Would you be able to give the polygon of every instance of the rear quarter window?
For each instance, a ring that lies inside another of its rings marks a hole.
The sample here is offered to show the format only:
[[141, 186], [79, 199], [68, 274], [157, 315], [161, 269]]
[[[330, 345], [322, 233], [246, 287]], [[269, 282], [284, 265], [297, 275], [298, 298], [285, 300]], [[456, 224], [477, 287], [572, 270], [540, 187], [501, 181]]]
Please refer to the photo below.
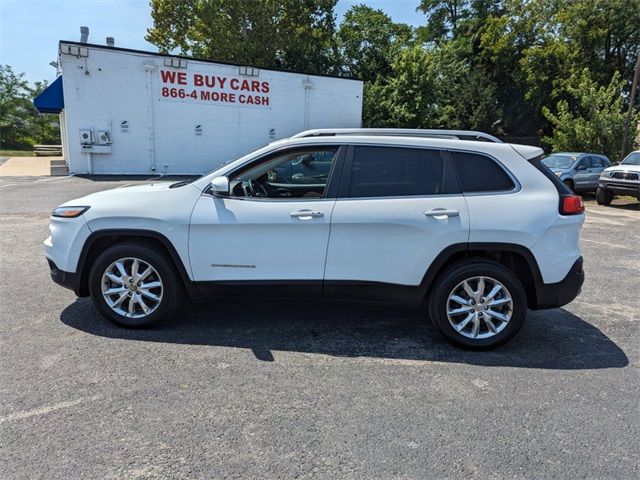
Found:
[[492, 192], [509, 191], [514, 189], [515, 185], [512, 179], [498, 163], [491, 158], [481, 154], [464, 152], [458, 152], [452, 151], [451, 156], [463, 193]]

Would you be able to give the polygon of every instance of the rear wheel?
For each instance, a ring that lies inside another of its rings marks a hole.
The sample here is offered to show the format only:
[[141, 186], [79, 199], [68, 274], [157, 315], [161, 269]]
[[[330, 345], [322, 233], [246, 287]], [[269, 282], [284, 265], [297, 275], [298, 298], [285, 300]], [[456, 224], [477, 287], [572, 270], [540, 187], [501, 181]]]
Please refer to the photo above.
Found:
[[172, 262], [164, 252], [157, 248], [148, 246], [135, 242], [126, 242], [109, 248], [97, 258], [91, 269], [89, 277], [89, 288], [92, 299], [96, 307], [105, 318], [119, 325], [129, 327], [143, 327], [170, 317], [179, 306], [182, 299], [182, 288], [178, 274]]
[[495, 262], [480, 260], [473, 260], [454, 264], [437, 279], [429, 301], [429, 313], [436, 329], [449, 341], [459, 346], [475, 349], [487, 349], [496, 347], [509, 341], [520, 329], [525, 319], [527, 307], [527, 298], [522, 284], [510, 270]]
[[575, 193], [574, 186], [574, 182], [571, 180], [564, 180], [563, 182], [571, 191]]
[[596, 200], [599, 205], [609, 205], [612, 201], [614, 196], [612, 192], [601, 188], [597, 188], [596, 193]]

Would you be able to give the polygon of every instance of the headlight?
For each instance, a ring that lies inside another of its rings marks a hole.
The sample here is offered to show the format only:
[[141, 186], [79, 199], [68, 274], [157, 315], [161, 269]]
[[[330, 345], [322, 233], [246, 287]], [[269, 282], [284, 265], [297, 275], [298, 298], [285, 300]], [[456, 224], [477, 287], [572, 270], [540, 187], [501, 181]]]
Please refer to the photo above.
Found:
[[608, 171], [604, 171], [601, 173], [601, 177], [603, 177], [610, 178], [612, 174], [612, 172]]
[[74, 218], [80, 216], [90, 208], [89, 206], [63, 206], [55, 209], [51, 214], [54, 217], [70, 218]]
[[559, 177], [560, 175], [561, 177], [562, 172], [555, 172], [555, 175]]

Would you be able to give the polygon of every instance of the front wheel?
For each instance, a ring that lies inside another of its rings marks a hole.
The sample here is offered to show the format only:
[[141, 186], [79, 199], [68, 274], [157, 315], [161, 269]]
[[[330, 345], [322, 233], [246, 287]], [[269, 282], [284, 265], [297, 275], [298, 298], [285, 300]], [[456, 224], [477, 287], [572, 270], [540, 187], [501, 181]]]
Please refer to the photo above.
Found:
[[135, 242], [126, 242], [109, 248], [96, 259], [89, 274], [89, 289], [94, 304], [103, 317], [119, 325], [129, 327], [144, 327], [170, 317], [179, 306], [182, 299], [182, 288], [178, 274], [171, 260], [161, 249]]
[[468, 260], [453, 265], [437, 279], [429, 300], [429, 313], [434, 326], [447, 340], [461, 347], [475, 349], [487, 349], [496, 347], [509, 341], [520, 329], [526, 316], [527, 304], [526, 294], [520, 281], [509, 269], [495, 262], [480, 260]]
[[597, 188], [596, 193], [596, 200], [599, 206], [600, 205], [606, 205], [604, 206], [610, 205], [612, 201], [614, 196], [612, 192], [601, 188]]

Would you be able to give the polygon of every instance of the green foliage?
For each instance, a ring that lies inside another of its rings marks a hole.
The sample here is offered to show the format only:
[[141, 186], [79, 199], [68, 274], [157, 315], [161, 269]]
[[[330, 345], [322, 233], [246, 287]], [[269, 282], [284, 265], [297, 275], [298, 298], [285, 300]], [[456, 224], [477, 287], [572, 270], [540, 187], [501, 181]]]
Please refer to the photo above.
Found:
[[413, 32], [411, 27], [405, 24], [394, 23], [382, 10], [376, 10], [364, 5], [356, 5], [347, 11], [337, 33], [337, 43], [340, 56], [339, 60], [344, 73], [374, 83], [379, 77], [386, 78], [391, 72], [391, 66], [397, 56], [401, 54], [402, 50], [413, 42]]
[[46, 88], [46, 82], [37, 82], [32, 88], [24, 78], [24, 74], [16, 74], [9, 65], [0, 65], [0, 148], [28, 148], [38, 143], [47, 143], [58, 144], [60, 140], [60, 135], [57, 116], [39, 114], [32, 103], [33, 98]]
[[[609, 84], [605, 86], [600, 85], [592, 79], [589, 70], [585, 68], [570, 78], [566, 87], [570, 100], [562, 100], [558, 102], [555, 114], [548, 108], [543, 106], [543, 113], [553, 126], [553, 135], [544, 139], [557, 151], [585, 151], [602, 153], [613, 159], [618, 159], [622, 142], [625, 115], [622, 110], [623, 104], [623, 99], [621, 95], [622, 83], [619, 72], [615, 72]], [[636, 121], [640, 119], [636, 114]]]
[[338, 0], [317, 0], [313, 1], [283, 0], [239, 1], [231, 0], [151, 0], [152, 14], [154, 25], [148, 31], [145, 39], [158, 46], [161, 52], [179, 51], [196, 57], [255, 65], [267, 68], [283, 68], [318, 73], [332, 71], [335, 64], [335, 24], [333, 9]]
[[428, 20], [426, 25], [421, 32], [421, 37], [426, 41], [440, 40], [451, 37], [456, 38], [461, 21], [469, 15], [469, 0], [421, 0], [418, 9], [428, 16]]

